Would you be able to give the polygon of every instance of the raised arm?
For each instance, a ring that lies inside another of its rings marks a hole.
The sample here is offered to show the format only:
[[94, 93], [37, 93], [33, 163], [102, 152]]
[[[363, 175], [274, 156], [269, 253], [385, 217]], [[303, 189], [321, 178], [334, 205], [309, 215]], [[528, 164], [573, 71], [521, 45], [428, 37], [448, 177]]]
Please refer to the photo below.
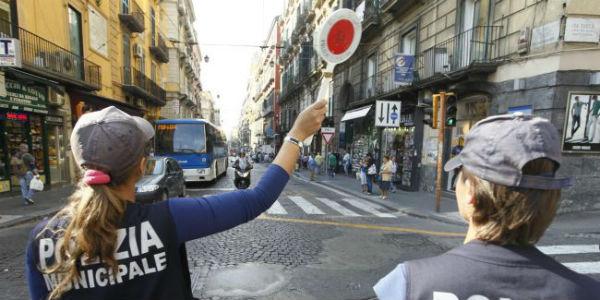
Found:
[[[255, 187], [251, 189], [235, 191], [218, 195], [191, 199], [174, 199], [168, 201], [169, 209], [176, 226], [179, 241], [184, 242], [226, 230], [251, 220], [255, 218], [265, 211], [276, 201], [293, 171], [300, 152], [299, 146], [289, 143], [284, 143], [272, 164]], [[289, 135], [300, 141], [315, 133], [320, 127], [325, 115], [326, 107], [326, 101], [322, 100], [306, 108], [298, 117]]]

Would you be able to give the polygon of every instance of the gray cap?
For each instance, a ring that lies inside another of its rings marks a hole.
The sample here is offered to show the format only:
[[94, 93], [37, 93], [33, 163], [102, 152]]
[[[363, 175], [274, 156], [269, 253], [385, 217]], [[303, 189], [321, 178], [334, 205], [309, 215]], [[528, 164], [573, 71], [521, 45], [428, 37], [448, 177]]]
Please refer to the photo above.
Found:
[[558, 130], [546, 119], [524, 115], [521, 113], [505, 115], [492, 116], [478, 122], [469, 132], [466, 136], [465, 145], [460, 154], [448, 161], [443, 168], [448, 172], [459, 167], [464, 167], [472, 174], [482, 179], [506, 186], [548, 190], [572, 186], [572, 178], [555, 178], [555, 172], [535, 176], [522, 174], [522, 169], [527, 163], [539, 158], [546, 158], [555, 162], [557, 170], [561, 160], [560, 140]]
[[136, 163], [138, 158], [143, 155], [147, 143], [154, 135], [153, 126], [145, 119], [127, 114], [113, 106], [101, 110], [84, 114], [77, 122], [72, 132], [70, 141], [73, 154], [77, 165], [84, 167], [91, 165], [101, 168], [112, 177], [120, 177]]

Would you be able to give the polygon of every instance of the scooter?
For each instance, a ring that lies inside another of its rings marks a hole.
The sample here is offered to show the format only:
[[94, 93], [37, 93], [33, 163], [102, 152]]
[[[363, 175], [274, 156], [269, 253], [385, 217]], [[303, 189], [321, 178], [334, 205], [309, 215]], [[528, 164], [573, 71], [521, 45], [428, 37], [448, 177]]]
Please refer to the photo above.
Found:
[[252, 166], [250, 166], [243, 170], [239, 167], [235, 167], [235, 171], [234, 186], [238, 189], [245, 189], [249, 187], [251, 182], [251, 172]]

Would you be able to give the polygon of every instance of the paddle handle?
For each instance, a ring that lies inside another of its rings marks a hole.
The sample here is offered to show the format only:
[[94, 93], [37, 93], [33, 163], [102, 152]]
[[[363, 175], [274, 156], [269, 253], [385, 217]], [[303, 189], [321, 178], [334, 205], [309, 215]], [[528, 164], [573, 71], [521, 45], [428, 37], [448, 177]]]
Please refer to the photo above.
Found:
[[[333, 76], [333, 69], [335, 65], [330, 63], [328, 63], [326, 67], [322, 70], [323, 74], [321, 80], [318, 91], [315, 101], [318, 101], [327, 97], [329, 87], [329, 83], [331, 80]], [[312, 135], [303, 141], [304, 145], [310, 146], [314, 135]]]

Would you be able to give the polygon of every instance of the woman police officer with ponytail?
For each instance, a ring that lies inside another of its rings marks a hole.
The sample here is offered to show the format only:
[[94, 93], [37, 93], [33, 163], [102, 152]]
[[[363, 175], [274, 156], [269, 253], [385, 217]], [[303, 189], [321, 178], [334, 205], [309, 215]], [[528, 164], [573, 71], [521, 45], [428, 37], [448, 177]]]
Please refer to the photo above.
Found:
[[150, 205], [135, 203], [135, 183], [143, 175], [146, 162], [145, 147], [154, 135], [153, 127], [142, 118], [131, 116], [113, 107], [83, 115], [74, 127], [71, 137], [71, 145], [76, 163], [81, 167], [83, 177], [67, 205], [52, 218], [37, 225], [32, 231], [26, 257], [27, 276], [31, 299], [191, 299], [191, 288], [184, 272], [187, 268], [179, 250], [185, 242], [229, 229], [255, 218], [271, 206], [284, 188], [299, 156], [299, 143], [319, 129], [326, 110], [326, 101], [318, 101], [300, 114], [276, 157], [255, 188], [199, 198], [174, 199]]

